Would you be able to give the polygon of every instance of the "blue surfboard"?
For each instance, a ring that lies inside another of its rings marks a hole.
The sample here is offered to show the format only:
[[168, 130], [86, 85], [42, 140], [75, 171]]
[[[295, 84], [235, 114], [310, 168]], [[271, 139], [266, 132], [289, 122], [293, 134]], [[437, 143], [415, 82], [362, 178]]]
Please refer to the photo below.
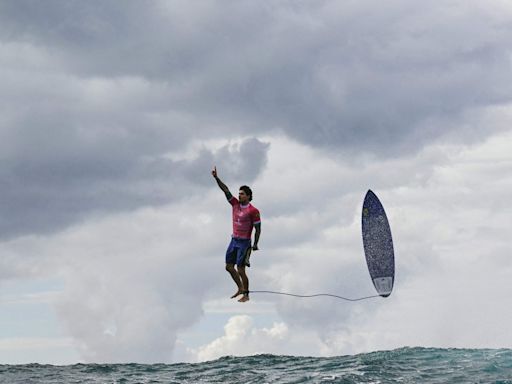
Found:
[[369, 189], [364, 200], [362, 212], [362, 234], [364, 251], [369, 272], [373, 283], [379, 295], [383, 297], [388, 297], [391, 293], [393, 288], [395, 273], [394, 253], [393, 244], [390, 226], [385, 212], [381, 203], [375, 194]]

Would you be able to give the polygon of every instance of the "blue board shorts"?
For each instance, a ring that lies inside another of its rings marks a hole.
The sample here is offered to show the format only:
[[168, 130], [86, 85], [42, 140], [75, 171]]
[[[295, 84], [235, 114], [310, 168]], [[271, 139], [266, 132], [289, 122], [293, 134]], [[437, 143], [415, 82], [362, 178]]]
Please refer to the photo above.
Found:
[[249, 261], [252, 248], [251, 243], [251, 239], [245, 239], [232, 237], [231, 241], [226, 252], [226, 264], [235, 264], [238, 266], [245, 266], [250, 267]]

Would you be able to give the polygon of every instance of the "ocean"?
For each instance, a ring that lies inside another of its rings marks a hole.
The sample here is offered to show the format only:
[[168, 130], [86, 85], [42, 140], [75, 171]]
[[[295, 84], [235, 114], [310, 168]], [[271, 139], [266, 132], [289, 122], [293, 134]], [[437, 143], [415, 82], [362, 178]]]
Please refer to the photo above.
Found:
[[512, 383], [512, 349], [448, 349], [426, 348], [401, 348], [395, 350], [326, 358], [265, 355], [258, 355], [246, 357], [224, 357], [217, 360], [202, 363], [158, 364], [82, 364], [59, 366], [32, 364], [24, 365], [0, 365], [0, 383], [124, 383], [259, 383], [376, 383]]

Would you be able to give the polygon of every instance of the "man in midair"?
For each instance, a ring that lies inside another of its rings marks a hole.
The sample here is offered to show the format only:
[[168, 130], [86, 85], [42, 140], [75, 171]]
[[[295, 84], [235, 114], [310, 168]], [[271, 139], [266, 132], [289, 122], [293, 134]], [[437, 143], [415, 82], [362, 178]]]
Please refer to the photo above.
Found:
[[[248, 186], [244, 185], [239, 188], [239, 195], [238, 200], [233, 196], [225, 184], [218, 178], [216, 167], [212, 171], [212, 175], [215, 179], [219, 187], [225, 194], [228, 201], [232, 206], [233, 233], [230, 243], [226, 252], [226, 269], [230, 274], [239, 289], [231, 298], [235, 298], [240, 295], [244, 295], [237, 301], [242, 302], [249, 301], [249, 283], [245, 268], [250, 266], [249, 259], [252, 250], [258, 250], [258, 243], [261, 232], [261, 223], [259, 210], [250, 203], [252, 199], [252, 191]], [[251, 246], [252, 230], [254, 226], [255, 234], [254, 242]]]

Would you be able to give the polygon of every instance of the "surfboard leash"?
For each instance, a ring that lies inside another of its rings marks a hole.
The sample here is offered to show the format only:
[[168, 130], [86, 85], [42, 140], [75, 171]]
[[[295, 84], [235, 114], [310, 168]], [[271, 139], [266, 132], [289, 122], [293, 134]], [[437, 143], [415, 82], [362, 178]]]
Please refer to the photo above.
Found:
[[354, 302], [378, 297], [382, 297], [379, 295], [375, 295], [358, 298], [349, 298], [337, 295], [325, 293], [314, 294], [306, 295], [302, 295], [284, 292], [273, 291], [263, 290], [252, 290], [248, 293], [264, 293], [282, 295], [295, 297], [300, 298], [307, 298], [320, 297], [322, 296], [327, 297], [331, 297], [344, 300]]

